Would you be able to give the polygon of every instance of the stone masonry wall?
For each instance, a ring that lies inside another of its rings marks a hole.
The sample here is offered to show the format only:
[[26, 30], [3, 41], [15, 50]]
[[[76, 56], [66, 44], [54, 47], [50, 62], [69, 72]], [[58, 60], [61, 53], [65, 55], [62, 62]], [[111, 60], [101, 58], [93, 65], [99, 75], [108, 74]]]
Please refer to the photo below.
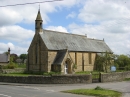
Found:
[[25, 71], [27, 69], [16, 68], [18, 69], [2, 69], [2, 73], [17, 73], [21, 72], [21, 73]]
[[16, 76], [0, 76], [0, 82], [4, 82], [17, 83], [21, 83], [36, 84], [69, 84], [84, 83], [92, 83], [92, 76], [90, 75], [60, 75], [56, 76], [45, 76], [47, 77], [43, 76], [32, 76], [24, 77], [18, 76], [20, 77]]
[[3, 65], [8, 65], [8, 63], [0, 63], [1, 67]]
[[[94, 68], [95, 58], [96, 57], [96, 53], [91, 53], [91, 64], [89, 64], [89, 57], [88, 57], [88, 53], [86, 53], [84, 52], [84, 53], [79, 53], [79, 52], [77, 53], [77, 69], [75, 70], [76, 72], [82, 71], [82, 67], [83, 65], [82, 64], [83, 64], [83, 62], [84, 62], [84, 71], [93, 71]], [[83, 54], [83, 55], [82, 55]], [[83, 59], [82, 58], [83, 58]], [[84, 61], [83, 60], [84, 60]], [[82, 62], [83, 61], [83, 62]]]
[[77, 72], [82, 71], [82, 53], [78, 52], [77, 53], [77, 69], [75, 71]]
[[126, 71], [128, 72], [118, 72], [106, 74], [101, 74], [101, 82], [107, 82], [120, 81], [124, 80], [126, 78], [130, 78], [130, 71]]
[[[28, 58], [27, 66], [27, 70], [32, 71], [42, 71], [47, 72], [48, 70], [48, 51], [44, 43], [41, 38], [37, 33], [34, 37], [29, 49], [28, 54], [29, 55]], [[37, 59], [36, 57], [37, 55]]]
[[51, 66], [53, 63], [55, 59], [57, 52], [58, 51], [48, 51], [48, 72], [52, 71], [51, 70]]

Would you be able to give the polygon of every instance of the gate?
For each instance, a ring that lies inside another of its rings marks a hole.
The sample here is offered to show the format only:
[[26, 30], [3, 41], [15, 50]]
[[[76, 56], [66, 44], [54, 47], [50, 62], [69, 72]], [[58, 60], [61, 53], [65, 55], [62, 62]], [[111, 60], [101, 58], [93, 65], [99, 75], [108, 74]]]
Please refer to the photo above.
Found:
[[100, 72], [95, 72], [97, 73], [92, 73], [92, 83], [99, 83], [100, 81]]

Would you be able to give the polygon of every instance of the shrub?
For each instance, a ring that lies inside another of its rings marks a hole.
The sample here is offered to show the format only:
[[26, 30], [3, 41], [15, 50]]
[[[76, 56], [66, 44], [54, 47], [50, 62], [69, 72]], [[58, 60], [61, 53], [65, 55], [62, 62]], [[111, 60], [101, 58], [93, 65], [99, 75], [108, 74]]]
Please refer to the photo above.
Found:
[[18, 67], [18, 65], [14, 63], [11, 63], [7, 65], [8, 70], [9, 69], [13, 69]]
[[1, 69], [13, 69], [18, 67], [18, 65], [14, 63], [9, 64], [1, 67], [3, 68]]
[[18, 68], [26, 68], [26, 64], [22, 63], [24, 64], [17, 64], [18, 66]]
[[99, 86], [98, 86], [94, 89], [97, 90], [105, 90]]

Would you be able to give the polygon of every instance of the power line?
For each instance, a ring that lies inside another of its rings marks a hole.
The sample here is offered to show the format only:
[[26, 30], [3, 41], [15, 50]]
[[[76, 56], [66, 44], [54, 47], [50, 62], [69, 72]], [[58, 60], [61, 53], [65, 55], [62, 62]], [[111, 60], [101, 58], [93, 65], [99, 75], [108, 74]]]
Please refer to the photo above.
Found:
[[26, 5], [33, 4], [42, 3], [51, 2], [60, 1], [64, 1], [62, 0], [52, 0], [50, 1], [46, 1], [36, 2], [28, 3], [18, 4], [8, 5], [0, 6], [0, 7], [4, 7], [13, 6]]

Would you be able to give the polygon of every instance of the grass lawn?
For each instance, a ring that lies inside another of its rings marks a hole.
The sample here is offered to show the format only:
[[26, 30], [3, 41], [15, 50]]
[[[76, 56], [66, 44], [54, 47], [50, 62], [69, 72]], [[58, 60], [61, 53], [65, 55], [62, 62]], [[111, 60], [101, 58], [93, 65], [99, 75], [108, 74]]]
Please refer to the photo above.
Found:
[[79, 72], [75, 72], [75, 74], [99, 74], [99, 72], [97, 71], [83, 71]]
[[[38, 76], [43, 75], [43, 74], [32, 74], [22, 73], [9, 73], [7, 74], [0, 74], [0, 75], [5, 76], [32, 76], [32, 75], [36, 76], [37, 75]], [[44, 74], [45, 77], [46, 76], [50, 75], [49, 74], [45, 74], [47, 75]]]
[[9, 74], [0, 74], [0, 75], [5, 76], [29, 76], [30, 74], [17, 73], [11, 73]]
[[94, 88], [96, 89], [79, 89], [73, 90], [61, 91], [65, 93], [80, 94], [78, 95], [82, 94], [80, 95], [86, 95], [100, 97], [121, 97], [122, 93], [121, 93], [117, 91], [104, 89], [99, 87]]
[[35, 75], [40, 76], [46, 76], [55, 75], [59, 75], [61, 73], [57, 72], [49, 72], [51, 73], [44, 72], [43, 74], [43, 72], [29, 73], [21, 73], [23, 72], [19, 73], [21, 72], [17, 73], [14, 72], [14, 73], [0, 74], [0, 75], [5, 76], [33, 76], [31, 75], [37, 76]]

